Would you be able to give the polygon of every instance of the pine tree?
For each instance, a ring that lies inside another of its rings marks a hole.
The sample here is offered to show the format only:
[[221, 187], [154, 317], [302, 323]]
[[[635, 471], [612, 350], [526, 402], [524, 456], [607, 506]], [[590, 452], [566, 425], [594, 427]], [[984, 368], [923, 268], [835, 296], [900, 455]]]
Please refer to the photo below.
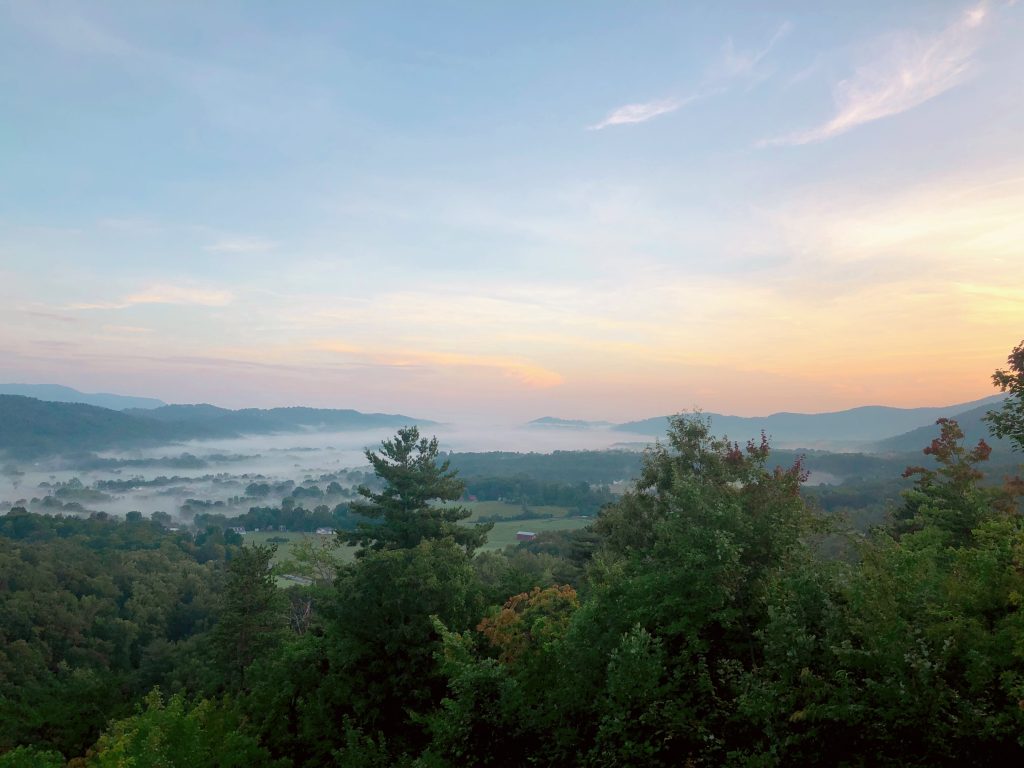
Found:
[[272, 564], [276, 546], [245, 546], [231, 562], [218, 623], [214, 630], [213, 641], [218, 660], [221, 664], [228, 687], [245, 689], [245, 670], [258, 659], [267, 658], [279, 645], [284, 635], [286, 615], [283, 595], [276, 585], [272, 570]]
[[382, 441], [379, 453], [367, 450], [366, 455], [376, 474], [384, 482], [384, 490], [376, 492], [364, 486], [358, 488], [359, 494], [367, 500], [351, 504], [351, 511], [369, 518], [382, 520], [379, 524], [362, 522], [347, 538], [348, 544], [375, 550], [412, 548], [424, 540], [450, 537], [469, 553], [484, 543], [491, 525], [463, 526], [458, 523], [472, 514], [464, 506], [448, 504], [461, 498], [465, 487], [447, 460], [438, 463], [438, 439], [421, 438], [417, 428], [413, 426], [400, 429], [394, 438]]

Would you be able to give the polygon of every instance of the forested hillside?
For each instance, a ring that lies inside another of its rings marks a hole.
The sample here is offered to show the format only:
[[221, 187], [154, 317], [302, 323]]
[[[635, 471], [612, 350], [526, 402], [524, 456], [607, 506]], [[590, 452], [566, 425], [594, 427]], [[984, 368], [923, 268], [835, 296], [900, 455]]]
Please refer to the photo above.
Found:
[[133, 415], [168, 423], [197, 425], [219, 436], [231, 436], [241, 434], [262, 434], [276, 432], [292, 432], [306, 429], [326, 431], [368, 429], [382, 427], [397, 427], [411, 423], [430, 426], [435, 422], [402, 415], [373, 413], [368, 414], [349, 409], [321, 409], [298, 407], [232, 410], [205, 404], [195, 405], [169, 405], [152, 409], [128, 411]]
[[[713, 413], [705, 414], [716, 433], [740, 441], [757, 437], [762, 431], [769, 435], [776, 446], [796, 448], [835, 447], [848, 448], [854, 446], [866, 448], [884, 438], [894, 437], [916, 429], [928, 430], [938, 418], [959, 417], [969, 411], [984, 412], [998, 405], [1003, 396], [997, 395], [976, 401], [940, 407], [904, 408], [877, 406], [865, 406], [829, 413], [777, 413], [762, 417], [742, 417]], [[658, 436], [664, 433], [669, 417], [665, 416], [615, 425], [614, 430]], [[900, 447], [886, 450], [915, 450], [916, 444], [907, 447], [903, 442]]]
[[336, 431], [394, 427], [409, 423], [432, 424], [432, 422], [399, 415], [381, 414], [366, 414], [351, 410], [295, 408], [228, 410], [209, 405], [165, 406], [146, 409], [133, 408], [118, 410], [71, 402], [52, 402], [16, 395], [0, 395], [0, 451], [17, 458], [28, 458], [97, 450], [155, 445], [187, 440], [238, 437], [245, 434], [261, 434], [309, 430]]
[[0, 395], [0, 450], [16, 457], [33, 457], [86, 450], [96, 450], [149, 443], [158, 444], [200, 436], [213, 436], [202, 425], [186, 426], [179, 423], [163, 423], [134, 416], [124, 412], [84, 404], [49, 402], [17, 395]]
[[[250, 543], [210, 517], [194, 532], [169, 530], [170, 519], [45, 517], [14, 508], [0, 520], [0, 768], [28, 766], [564, 766], [1015, 765], [1024, 760], [1024, 616], [1019, 609], [1024, 587], [1024, 480], [986, 474], [991, 451], [985, 440], [969, 441], [955, 420], [940, 419], [875, 527], [860, 533], [800, 492], [808, 472], [800, 459], [774, 454], [766, 439], [742, 445], [715, 437], [704, 419], [673, 417], [665, 441], [643, 454], [637, 482], [584, 529], [538, 536], [499, 552], [482, 551], [491, 525], [473, 522], [454, 460], [410, 426], [365, 455], [376, 477], [361, 487], [336, 535], [307, 539], [280, 561], [274, 547]], [[1012, 395], [986, 422], [1015, 449], [1024, 449], [1024, 344], [996, 378]], [[870, 479], [883, 480], [888, 461], [863, 457]], [[509, 462], [517, 472], [538, 458]]]
[[79, 403], [117, 410], [133, 408], [140, 409], [153, 409], [167, 404], [155, 398], [129, 396], [107, 393], [85, 393], [66, 386], [47, 384], [0, 384], [0, 395], [16, 395], [30, 397], [45, 401]]
[[[1009, 450], [1010, 442], [991, 435], [986, 416], [995, 407], [990, 405], [974, 408], [959, 414], [955, 418], [969, 441], [976, 442], [980, 439], [986, 439], [991, 445], [1002, 453]], [[881, 453], [906, 453], [930, 439], [931, 427], [920, 427], [904, 434], [894, 436], [871, 446], [873, 451]]]

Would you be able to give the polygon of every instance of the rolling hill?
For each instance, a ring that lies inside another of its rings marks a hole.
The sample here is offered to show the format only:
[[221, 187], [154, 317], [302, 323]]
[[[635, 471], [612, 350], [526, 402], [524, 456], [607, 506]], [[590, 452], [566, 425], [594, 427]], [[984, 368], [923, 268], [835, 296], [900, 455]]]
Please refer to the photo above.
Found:
[[185, 425], [148, 420], [119, 411], [80, 403], [50, 402], [18, 395], [0, 395], [0, 450], [15, 456], [24, 458], [152, 443], [170, 442], [200, 436], [210, 436], [199, 425]]
[[402, 426], [415, 423], [429, 425], [435, 423], [401, 415], [361, 413], [357, 411], [303, 408], [247, 409], [235, 411], [210, 405], [187, 405], [165, 406], [151, 410], [131, 409], [122, 411], [77, 403], [53, 402], [17, 395], [0, 395], [0, 451], [22, 458], [177, 442], [185, 440], [235, 437], [250, 434], [310, 431], [340, 431]]
[[[1010, 441], [996, 439], [989, 432], [988, 425], [983, 419], [987, 412], [992, 409], [992, 405], [985, 405], [954, 415], [965, 435], [965, 444], [972, 446], [982, 439], [1001, 452], [1011, 450]], [[939, 435], [939, 428], [933, 423], [874, 443], [871, 447], [872, 452], [883, 454], [897, 454], [902, 452], [919, 451]]]
[[[867, 448], [892, 436], [931, 426], [939, 417], [951, 417], [977, 409], [982, 414], [1003, 399], [1002, 394], [975, 401], [947, 406], [906, 409], [882, 406], [865, 406], [842, 411], [816, 414], [777, 413], [762, 417], [741, 417], [708, 413], [714, 433], [742, 441], [758, 437], [762, 431], [769, 435], [774, 446], [794, 448]], [[668, 416], [618, 424], [611, 429], [628, 433], [658, 436], [665, 435]]]
[[50, 384], [26, 384], [10, 383], [0, 385], [0, 395], [16, 395], [34, 398], [45, 401], [71, 403], [79, 403], [116, 410], [133, 409], [153, 409], [166, 405], [163, 401], [154, 398], [129, 396], [109, 393], [84, 393], [66, 386]]
[[241, 434], [265, 434], [279, 432], [322, 431], [347, 431], [402, 426], [412, 424], [427, 426], [436, 422], [398, 414], [364, 413], [349, 409], [321, 409], [302, 407], [286, 407], [267, 409], [250, 409], [231, 410], [207, 404], [190, 405], [169, 405], [150, 410], [127, 410], [130, 415], [164, 423], [197, 424], [212, 432], [226, 436]]

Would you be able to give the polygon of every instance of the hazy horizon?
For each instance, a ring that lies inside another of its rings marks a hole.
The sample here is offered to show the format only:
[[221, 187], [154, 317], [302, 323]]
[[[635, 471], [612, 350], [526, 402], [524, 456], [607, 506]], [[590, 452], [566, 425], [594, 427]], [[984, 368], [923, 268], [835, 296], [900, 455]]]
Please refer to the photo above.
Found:
[[[494, 412], [467, 412], [452, 414], [445, 417], [411, 408], [370, 411], [348, 404], [330, 404], [318, 405], [302, 402], [269, 402], [264, 405], [243, 404], [235, 405], [207, 401], [195, 402], [164, 400], [166, 405], [210, 405], [233, 410], [251, 408], [266, 409], [300, 407], [351, 410], [367, 413], [399, 414], [416, 419], [436, 422], [443, 427], [468, 426], [476, 428], [491, 426], [504, 428], [522, 426], [544, 418], [552, 418], [571, 421], [605, 422], [610, 425], [643, 420], [681, 413], [704, 412], [725, 416], [747, 418], [764, 417], [785, 413], [819, 415], [863, 407], [918, 408], [944, 407], [970, 404], [1000, 397], [999, 393], [993, 392], [961, 401], [951, 402], [927, 402], [911, 406], [896, 406], [886, 403], [859, 403], [848, 407], [823, 411], [774, 411], [743, 413], [727, 410], [716, 411], [696, 405], [668, 410], [663, 413], [647, 413], [614, 420], [600, 414], [584, 416], [569, 416], [559, 413], [543, 413], [521, 418], [510, 416], [507, 421], [497, 418]], [[112, 395], [116, 397], [151, 398], [156, 396], [135, 392], [89, 392], [78, 390], [81, 395]], [[68, 385], [52, 382], [0, 382], [0, 386], [7, 385], [47, 386], [51, 385], [64, 386]]]

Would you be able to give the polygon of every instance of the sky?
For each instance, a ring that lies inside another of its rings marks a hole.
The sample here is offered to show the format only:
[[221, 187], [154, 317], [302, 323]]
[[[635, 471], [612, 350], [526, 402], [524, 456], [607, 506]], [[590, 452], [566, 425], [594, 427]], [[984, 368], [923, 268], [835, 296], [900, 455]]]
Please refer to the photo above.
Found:
[[834, 410], [864, 404], [914, 406], [959, 403], [992, 394], [990, 376], [1024, 334], [1024, 5], [1008, 2], [432, 2], [63, 2], [0, 0], [0, 381], [42, 383], [227, 406], [314, 405], [452, 419], [560, 417], [623, 420], [698, 408], [737, 415]]

